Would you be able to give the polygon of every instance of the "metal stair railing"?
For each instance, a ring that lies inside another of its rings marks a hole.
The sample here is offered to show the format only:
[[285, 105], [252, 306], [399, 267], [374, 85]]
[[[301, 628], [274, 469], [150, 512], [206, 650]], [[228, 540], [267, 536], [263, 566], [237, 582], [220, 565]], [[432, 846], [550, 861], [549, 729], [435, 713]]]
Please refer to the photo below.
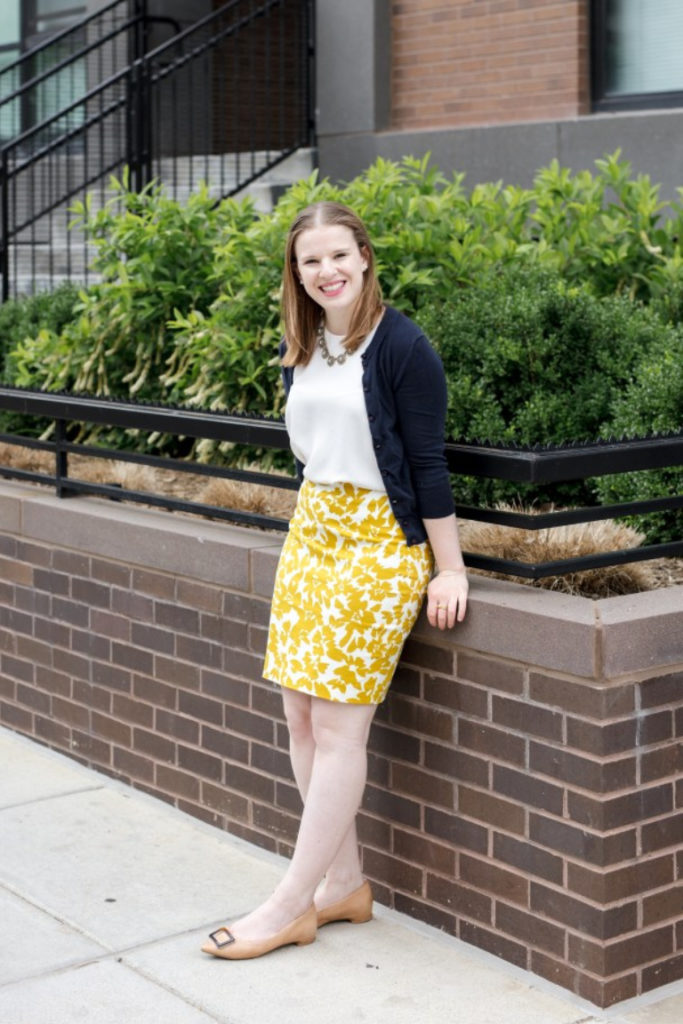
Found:
[[[154, 178], [165, 184], [172, 195], [182, 199], [203, 180], [218, 198], [236, 193], [296, 150], [312, 143], [312, 74], [313, 0], [233, 0], [147, 53], [146, 3], [134, 0], [134, 16], [107, 31], [100, 49], [92, 42], [60, 61], [54, 74], [61, 74], [80, 60], [102, 67], [115, 39], [127, 35], [126, 61], [108, 75], [91, 74], [95, 81], [77, 97], [6, 142], [0, 150], [0, 266], [3, 299], [22, 291], [33, 291], [62, 279], [88, 282], [90, 253], [86, 235], [68, 231], [71, 204], [90, 192], [95, 207], [108, 200], [110, 175], [121, 175], [129, 167], [131, 187], [138, 192]], [[50, 81], [47, 70], [26, 81], [23, 96]], [[4, 101], [17, 102], [17, 90]]]

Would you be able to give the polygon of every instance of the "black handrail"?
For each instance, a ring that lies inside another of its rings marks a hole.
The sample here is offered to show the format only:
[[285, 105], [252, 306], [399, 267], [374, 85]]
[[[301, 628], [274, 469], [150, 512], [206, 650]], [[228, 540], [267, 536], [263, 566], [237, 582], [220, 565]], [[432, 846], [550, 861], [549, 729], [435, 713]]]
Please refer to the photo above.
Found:
[[[226, 413], [138, 403], [80, 395], [0, 388], [0, 409], [55, 422], [55, 440], [39, 440], [12, 434], [0, 435], [0, 442], [49, 451], [55, 455], [55, 473], [49, 474], [0, 466], [0, 476], [54, 485], [59, 496], [90, 494], [209, 516], [243, 524], [284, 531], [288, 524], [280, 518], [203, 504], [166, 496], [74, 479], [68, 475], [68, 455], [73, 454], [140, 464], [177, 472], [212, 476], [290, 489], [299, 486], [293, 477], [208, 465], [201, 463], [75, 443], [67, 440], [70, 424], [96, 424], [284, 450], [289, 449], [286, 428], [281, 420]], [[539, 484], [612, 474], [683, 465], [683, 433], [666, 436], [618, 440], [561, 446], [509, 447], [494, 445], [450, 442], [445, 446], [450, 469], [454, 474], [513, 480], [522, 483]], [[554, 575], [659, 558], [683, 556], [682, 540], [535, 564], [465, 552], [465, 561], [470, 567], [535, 580]], [[459, 506], [458, 513], [462, 517], [533, 531], [570, 523], [585, 523], [601, 519], [683, 508], [683, 494], [642, 501], [538, 513]]]

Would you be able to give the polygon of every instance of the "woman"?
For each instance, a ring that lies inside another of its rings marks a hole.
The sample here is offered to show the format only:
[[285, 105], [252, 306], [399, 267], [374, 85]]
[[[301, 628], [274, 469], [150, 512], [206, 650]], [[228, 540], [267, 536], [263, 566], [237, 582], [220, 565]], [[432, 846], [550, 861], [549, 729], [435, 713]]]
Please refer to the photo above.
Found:
[[366, 780], [366, 746], [373, 713], [386, 694], [404, 643], [427, 592], [427, 620], [439, 629], [451, 628], [465, 616], [468, 589], [443, 448], [446, 389], [442, 364], [415, 323], [382, 303], [372, 248], [363, 224], [352, 211], [338, 203], [322, 202], [306, 208], [295, 220], [288, 235], [283, 282], [284, 339], [281, 350], [287, 399], [286, 424], [303, 482], [278, 567], [263, 676], [281, 685], [293, 770], [305, 806], [294, 853], [286, 873], [270, 898], [251, 914], [213, 933], [202, 950], [225, 959], [255, 958], [283, 945], [310, 943], [321, 925], [338, 919], [361, 923], [372, 917], [372, 892], [362, 875], [355, 824]]

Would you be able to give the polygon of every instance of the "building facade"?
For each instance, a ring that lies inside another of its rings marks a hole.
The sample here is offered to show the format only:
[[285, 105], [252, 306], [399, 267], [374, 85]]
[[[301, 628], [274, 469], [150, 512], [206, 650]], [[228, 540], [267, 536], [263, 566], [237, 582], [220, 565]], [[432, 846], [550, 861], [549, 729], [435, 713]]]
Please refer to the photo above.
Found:
[[647, 173], [663, 185], [662, 196], [672, 199], [683, 178], [683, 5], [675, 0], [347, 0], [343, 5], [331, 0], [318, 0], [317, 88], [319, 157], [322, 174], [348, 180], [380, 156], [391, 159], [428, 153], [443, 172], [464, 171], [470, 183], [498, 179], [528, 186], [536, 170], [554, 158], [575, 169], [592, 166], [595, 159], [620, 147], [637, 172]]

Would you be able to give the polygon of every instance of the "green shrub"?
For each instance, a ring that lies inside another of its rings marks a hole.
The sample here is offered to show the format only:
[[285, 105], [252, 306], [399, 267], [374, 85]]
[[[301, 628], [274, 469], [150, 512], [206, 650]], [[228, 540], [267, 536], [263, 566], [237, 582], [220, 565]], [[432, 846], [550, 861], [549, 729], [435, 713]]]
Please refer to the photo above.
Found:
[[[631, 380], [622, 393], [615, 396], [611, 421], [602, 433], [618, 436], [640, 437], [655, 433], [679, 433], [683, 422], [683, 328], [664, 330], [646, 352], [642, 354]], [[601, 503], [635, 501], [683, 494], [683, 468], [679, 467], [603, 477], [595, 482]], [[681, 540], [681, 509], [629, 518], [629, 522], [646, 535], [649, 542]]]
[[[455, 292], [449, 302], [433, 303], [419, 312], [418, 319], [443, 358], [448, 384], [447, 432], [454, 438], [531, 445], [595, 439], [613, 419], [613, 406], [630, 382], [635, 367], [662, 337], [673, 333], [655, 315], [620, 296], [599, 299], [584, 286], [568, 284], [559, 273], [520, 263], [482, 276], [476, 287]], [[497, 481], [471, 480], [457, 483], [462, 501], [472, 502], [511, 500], [527, 497], [527, 489]], [[589, 481], [544, 488], [535, 493], [540, 500], [573, 503], [595, 500], [594, 484]]]
[[5, 385], [13, 382], [14, 374], [11, 359], [7, 362], [8, 355], [25, 339], [33, 337], [44, 329], [58, 335], [72, 320], [79, 300], [78, 291], [75, 285], [68, 282], [60, 285], [51, 293], [45, 292], [31, 296], [8, 300], [0, 305], [0, 378]]
[[[630, 165], [616, 153], [596, 162], [596, 170], [574, 173], [555, 162], [538, 172], [532, 189], [485, 182], [467, 190], [461, 173], [448, 179], [425, 160], [379, 161], [345, 186], [319, 180], [315, 174], [289, 188], [270, 215], [257, 216], [250, 201], [214, 203], [202, 189], [183, 206], [167, 198], [162, 188], [152, 186], [138, 196], [127, 191], [125, 179], [112, 203], [96, 214], [80, 209], [98, 253], [94, 265], [102, 281], [81, 293], [77, 317], [61, 326], [43, 323], [32, 338], [16, 344], [7, 371], [14, 383], [32, 387], [73, 390], [207, 408], [276, 415], [283, 409], [276, 347], [280, 336], [279, 293], [285, 235], [300, 208], [319, 199], [337, 199], [353, 207], [367, 224], [377, 252], [380, 279], [387, 301], [420, 320], [443, 354], [449, 378], [449, 431], [457, 436], [523, 443], [592, 439], [612, 423], [612, 405], [661, 333], [660, 317], [676, 325], [683, 315], [683, 206], [661, 204], [658, 189], [646, 176], [632, 177]], [[281, 464], [280, 457], [207, 442], [193, 447], [196, 457], [237, 460], [258, 455]], [[596, 487], [591, 483], [546, 491], [553, 500], [593, 498]], [[511, 487], [480, 481], [471, 494], [479, 500], [510, 499]], [[132, 433], [111, 432], [107, 439], [124, 447], [147, 443]], [[174, 447], [167, 438], [152, 439], [162, 451], [188, 452], [192, 443]], [[655, 428], [644, 422], [641, 433]]]

